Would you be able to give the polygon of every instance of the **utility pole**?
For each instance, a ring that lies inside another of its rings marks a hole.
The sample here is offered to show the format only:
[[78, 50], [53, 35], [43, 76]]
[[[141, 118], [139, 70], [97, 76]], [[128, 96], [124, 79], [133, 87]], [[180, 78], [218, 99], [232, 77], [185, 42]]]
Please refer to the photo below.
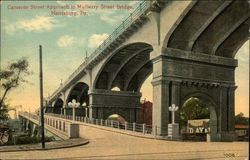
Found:
[[40, 112], [41, 118], [40, 116], [41, 124], [41, 140], [43, 150], [45, 147], [45, 143], [44, 128], [44, 113], [43, 109], [44, 111], [43, 107], [44, 109], [43, 104], [43, 78], [42, 63], [42, 47], [43, 46], [39, 45], [39, 54], [40, 70]]

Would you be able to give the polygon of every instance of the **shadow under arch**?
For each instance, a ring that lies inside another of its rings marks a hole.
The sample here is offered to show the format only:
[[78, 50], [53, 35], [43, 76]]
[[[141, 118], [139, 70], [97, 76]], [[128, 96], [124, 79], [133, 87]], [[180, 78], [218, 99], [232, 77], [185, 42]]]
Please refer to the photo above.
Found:
[[89, 104], [89, 97], [88, 93], [89, 87], [86, 83], [82, 82], [78, 82], [80, 83], [75, 84], [71, 89], [66, 99], [66, 104], [67, 104], [73, 100], [74, 99], [82, 105], [84, 103], [86, 103], [87, 107]]
[[[99, 71], [95, 79], [94, 78], [93, 88], [98, 89], [105, 89], [110, 90], [114, 87], [119, 87], [122, 91], [126, 90], [127, 86], [129, 85], [131, 80], [133, 79], [137, 72], [141, 69], [142, 65], [150, 60], [149, 54], [153, 49], [151, 45], [146, 43], [140, 42], [136, 42], [138, 43], [132, 43], [121, 47], [111, 54], [104, 63], [100, 70]], [[129, 71], [132, 72], [129, 74], [125, 74]], [[129, 81], [130, 82], [125, 82], [125, 80]], [[132, 67], [131, 65], [136, 65]]]
[[186, 101], [192, 97], [198, 98], [199, 99], [204, 102], [209, 110], [210, 114], [210, 123], [209, 121], [210, 131], [211, 141], [217, 141], [218, 123], [218, 118], [216, 109], [218, 106], [211, 97], [207, 94], [201, 91], [195, 91], [197, 92], [193, 92], [187, 95], [181, 100], [181, 104], [179, 110], [180, 110], [182, 106], [183, 106]]
[[64, 104], [63, 100], [60, 98], [58, 98], [55, 103], [53, 107], [53, 113], [58, 114], [62, 113], [61, 112], [61, 108], [63, 108], [63, 104]]
[[114, 120], [118, 120], [123, 123], [126, 121], [127, 123], [129, 120], [129, 118], [126, 113], [120, 110], [114, 110], [116, 111], [111, 111], [106, 113], [103, 118], [105, 119], [103, 120], [112, 120], [110, 119]]

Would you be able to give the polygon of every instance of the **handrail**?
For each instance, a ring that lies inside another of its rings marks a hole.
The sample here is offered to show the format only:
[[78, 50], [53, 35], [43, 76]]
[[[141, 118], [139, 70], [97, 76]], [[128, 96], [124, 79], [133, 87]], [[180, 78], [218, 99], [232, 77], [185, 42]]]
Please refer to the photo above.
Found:
[[91, 55], [87, 58], [85, 60], [68, 78], [64, 81], [62, 85], [59, 86], [53, 94], [49, 97], [47, 98], [50, 100], [58, 94], [59, 90], [60, 90], [63, 88], [85, 68], [89, 63], [93, 61], [94, 57], [95, 58], [101, 53], [112, 43], [126, 30], [128, 29], [130, 25], [142, 15], [143, 15], [146, 10], [150, 8], [151, 4], [150, 1], [146, 0], [143, 1], [143, 2], [139, 4], [139, 5], [123, 22], [106, 38], [99, 47], [95, 49], [95, 51], [91, 53]]
[[[142, 133], [145, 134], [152, 134], [152, 126], [150, 125], [135, 123], [125, 122], [123, 123], [117, 120], [109, 120], [97, 119], [80, 116], [76, 116], [76, 121], [81, 122], [83, 122], [98, 125], [103, 126], [125, 130]], [[70, 115], [63, 115], [50, 113], [46, 113], [45, 116], [48, 116], [56, 118], [60, 118], [66, 120], [70, 120], [70, 121], [74, 118]], [[45, 122], [46, 124], [56, 128], [64, 132], [67, 132], [67, 126], [65, 129], [65, 122], [61, 123], [60, 125], [55, 124], [51, 124], [45, 120]], [[20, 115], [26, 116], [32, 118], [36, 120], [39, 120], [39, 116], [37, 115], [25, 112], [19, 112]], [[63, 125], [64, 127], [60, 126]], [[157, 128], [159, 128], [158, 126]]]

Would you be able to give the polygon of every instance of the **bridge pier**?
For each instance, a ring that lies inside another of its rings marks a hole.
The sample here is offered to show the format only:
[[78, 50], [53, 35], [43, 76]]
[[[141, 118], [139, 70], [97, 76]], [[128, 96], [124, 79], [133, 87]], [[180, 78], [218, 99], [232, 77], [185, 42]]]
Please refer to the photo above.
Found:
[[[194, 97], [201, 99], [208, 107], [210, 112], [211, 141], [231, 141], [235, 139], [234, 126], [234, 103], [235, 95], [234, 91], [236, 87], [234, 85], [234, 70], [237, 65], [237, 61], [230, 58], [220, 57], [196, 53], [192, 53], [192, 56], [187, 56], [188, 52], [167, 48], [161, 55], [153, 59], [153, 79], [152, 83], [153, 87], [153, 131], [156, 136], [167, 136], [168, 126], [167, 128], [168, 123], [171, 123], [171, 116], [169, 113], [168, 108], [171, 104], [175, 104], [181, 108], [187, 99]], [[180, 114], [178, 110], [176, 113], [176, 122], [179, 123]]]
[[169, 104], [169, 82], [160, 78], [162, 79], [153, 79], [152, 83], [153, 87], [153, 100], [154, 104], [153, 109], [153, 118], [152, 123], [153, 121], [153, 133], [156, 135], [162, 136], [166, 136], [168, 132], [168, 128], [167, 128], [169, 121], [169, 112], [168, 108]]
[[102, 119], [107, 119], [110, 115], [114, 114], [118, 114], [123, 117], [126, 121], [131, 122], [136, 122], [138, 123], [140, 119], [140, 101], [141, 93], [137, 92], [121, 91], [114, 91], [98, 89], [93, 89], [89, 94], [90, 99], [89, 114], [89, 118]]

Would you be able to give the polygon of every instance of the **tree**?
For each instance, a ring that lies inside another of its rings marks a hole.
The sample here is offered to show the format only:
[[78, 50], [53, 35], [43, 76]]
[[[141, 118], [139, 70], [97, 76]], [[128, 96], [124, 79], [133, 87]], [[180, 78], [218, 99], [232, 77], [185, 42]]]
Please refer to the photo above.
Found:
[[9, 118], [8, 110], [9, 112], [8, 105], [4, 103], [3, 103], [1, 108], [0, 109], [0, 120], [3, 121], [10, 119]]
[[244, 114], [241, 112], [235, 116], [235, 124], [238, 125], [248, 125], [249, 123], [249, 118], [248, 117], [244, 117]]
[[3, 91], [3, 95], [1, 96], [0, 103], [0, 110], [4, 105], [4, 101], [9, 91], [13, 89], [18, 87], [21, 83], [26, 82], [28, 82], [23, 78], [26, 76], [31, 74], [31, 73], [28, 69], [29, 65], [28, 61], [26, 58], [22, 58], [18, 60], [9, 64], [6, 69], [0, 71], [1, 90]]
[[210, 114], [209, 110], [206, 106], [206, 104], [199, 99], [194, 97], [191, 97], [185, 102], [180, 110], [180, 116], [181, 122], [180, 122], [182, 126], [186, 126], [188, 120], [203, 119], [208, 119], [210, 118]]

